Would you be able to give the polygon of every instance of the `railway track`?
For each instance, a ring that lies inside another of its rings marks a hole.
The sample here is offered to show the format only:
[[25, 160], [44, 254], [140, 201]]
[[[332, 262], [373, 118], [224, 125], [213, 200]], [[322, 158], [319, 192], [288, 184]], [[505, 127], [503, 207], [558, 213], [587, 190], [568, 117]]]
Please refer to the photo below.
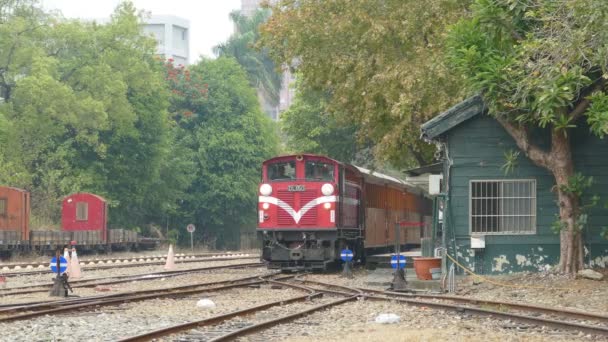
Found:
[[[304, 279], [288, 280], [295, 276], [276, 278], [279, 274], [271, 274], [263, 277], [254, 276], [219, 282], [194, 284], [170, 289], [138, 291], [136, 292], [62, 301], [1, 309], [0, 315], [4, 314], [0, 322], [7, 322], [74, 310], [89, 310], [96, 307], [159, 298], [186, 297], [202, 293], [224, 291], [239, 287], [258, 286], [264, 283], [293, 288], [306, 293], [303, 295], [250, 307], [219, 315], [150, 331], [137, 335], [123, 338], [122, 341], [144, 341], [176, 334], [178, 340], [192, 340], [223, 341], [230, 340], [253, 333], [268, 334], [267, 329], [309, 315], [313, 313], [360, 299], [372, 301], [388, 301], [410, 305], [498, 319], [505, 319], [539, 327], [547, 327], [561, 331], [575, 331], [608, 338], [608, 316], [571, 310], [564, 310], [525, 304], [482, 300], [453, 296], [410, 294], [343, 286]], [[593, 324], [582, 324], [579, 319], [594, 320]], [[488, 309], [494, 305], [496, 309]]]
[[[126, 257], [95, 258], [79, 259], [81, 264], [97, 264], [112, 263], [139, 262], [147, 260], [150, 261], [155, 261], [166, 260], [166, 255], [157, 254], [155, 255], [145, 255]], [[11, 263], [0, 263], [0, 269], [4, 270], [8, 270], [16, 268], [21, 269], [25, 268], [27, 269], [43, 267], [48, 267], [48, 260], [40, 260], [36, 261]], [[210, 257], [235, 256], [242, 256], [248, 253], [232, 252], [206, 252], [204, 253], [199, 253], [191, 254], [179, 253], [175, 254], [175, 258]]]
[[[51, 301], [12, 305], [0, 308], [0, 323], [10, 322], [33, 318], [46, 315], [61, 313], [90, 308], [94, 308], [153, 299], [186, 297], [202, 293], [221, 291], [238, 287], [242, 287], [255, 285], [263, 283], [266, 278], [277, 276], [279, 273], [273, 273], [263, 276], [253, 276], [234, 279], [223, 281], [192, 284], [171, 288], [144, 290], [105, 295], [82, 298], [75, 298]], [[294, 276], [282, 277], [287, 278]]]
[[[116, 276], [102, 277], [90, 279], [78, 280], [70, 282], [72, 288], [87, 288], [105, 285], [112, 285], [140, 281], [150, 281], [165, 278], [175, 277], [221, 269], [232, 269], [256, 267], [264, 266], [258, 262], [250, 263], [231, 265], [226, 265], [205, 267], [183, 270], [165, 271], [148, 273], [133, 275]], [[0, 296], [23, 295], [27, 294], [48, 292], [53, 284], [49, 283], [47, 284], [38, 284], [7, 289], [0, 290]], [[11, 304], [2, 304], [0, 308], [11, 306]]]
[[[461, 313], [469, 313], [476, 316], [487, 316], [499, 319], [507, 319], [537, 326], [543, 326], [558, 329], [579, 331], [599, 336], [608, 336], [607, 317], [595, 314], [512, 303], [504, 303], [502, 308], [517, 309], [519, 313], [492, 310], [478, 307], [480, 305], [489, 305], [488, 301], [471, 300], [463, 297], [447, 296], [436, 296], [435, 300], [467, 302], [471, 305], [457, 305], [435, 301], [411, 299], [400, 293], [357, 288], [319, 282], [297, 279], [299, 284], [288, 283], [266, 280], [266, 282], [292, 287], [309, 292], [307, 296], [296, 297], [288, 301], [278, 301], [205, 319], [177, 325], [126, 338], [121, 341], [145, 341], [170, 335], [181, 334], [178, 340], [193, 340], [222, 341], [233, 340], [238, 337], [260, 331], [305, 316], [314, 312], [349, 302], [358, 298], [377, 301], [389, 301], [444, 310], [449, 310]], [[289, 306], [307, 299], [317, 298], [321, 294], [327, 294], [333, 297], [342, 297], [341, 299], [333, 300], [303, 310], [297, 307], [274, 319], [261, 321], [254, 318], [244, 321], [244, 317], [253, 315], [280, 306]], [[582, 324], [570, 319], [583, 317], [597, 319], [597, 325]], [[534, 314], [545, 314], [550, 313], [558, 318], [531, 316], [530, 312]], [[421, 295], [408, 295], [415, 298]]]
[[[136, 262], [142, 260], [157, 261], [166, 259], [166, 255], [145, 255], [129, 257], [109, 258], [95, 258], [81, 259], [79, 263], [83, 264], [109, 263], [124, 262]], [[23, 268], [28, 269], [44, 267], [48, 267], [49, 263], [48, 260], [24, 262], [12, 263], [0, 263], [0, 270], [21, 269]], [[245, 253], [231, 252], [205, 252], [207, 253], [185, 254], [181, 253], [174, 256], [177, 258], [205, 257], [222, 256], [241, 256]]]
[[[608, 336], [608, 315], [594, 313], [568, 309], [553, 308], [535, 305], [519, 303], [483, 300], [471, 298], [455, 296], [420, 294], [411, 294], [362, 288], [351, 288], [362, 292], [361, 296], [373, 300], [391, 300], [412, 305], [453, 311], [475, 315], [509, 319], [523, 323], [560, 329], [577, 331], [600, 336]], [[323, 287], [341, 289], [352, 289], [344, 286], [297, 278], [299, 282]], [[593, 321], [593, 324], [588, 324], [587, 321]], [[581, 318], [586, 323], [580, 323]], [[413, 298], [424, 298], [422, 300]], [[455, 302], [461, 304], [451, 304]]]
[[[161, 261], [154, 261], [151, 259], [145, 259], [132, 259], [128, 262], [119, 262], [115, 263], [99, 261], [95, 263], [93, 262], [87, 263], [81, 262], [80, 264], [83, 270], [101, 270], [117, 268], [125, 268], [146, 266], [163, 265], [166, 261], [162, 258], [158, 259]], [[210, 256], [202, 257], [198, 258], [193, 256], [179, 257], [175, 257], [175, 263], [185, 263], [208, 262], [228, 260], [260, 259], [258, 255], [244, 254], [239, 255], [235, 254], [228, 255], [226, 254], [217, 254]], [[6, 272], [0, 273], [1, 276], [10, 277], [29, 275], [48, 274], [48, 263], [43, 267], [43, 265], [37, 266], [38, 270], [32, 271]]]
[[[356, 294], [340, 294], [341, 298], [322, 298], [324, 293], [337, 294], [330, 290], [322, 291], [301, 285], [270, 280], [265, 280], [266, 282], [289, 287], [309, 293], [286, 300], [281, 300], [252, 307], [209, 318], [172, 326], [125, 338], [119, 341], [147, 341], [166, 336], [180, 334], [177, 340], [231, 341], [242, 336], [262, 331], [268, 328], [294, 320], [328, 308], [343, 304], [358, 299]], [[323, 303], [312, 305], [313, 298]], [[277, 317], [270, 319], [263, 319], [267, 316]], [[354, 293], [360, 292], [354, 288]], [[265, 313], [260, 317], [255, 315]], [[248, 320], [243, 321], [247, 316]]]

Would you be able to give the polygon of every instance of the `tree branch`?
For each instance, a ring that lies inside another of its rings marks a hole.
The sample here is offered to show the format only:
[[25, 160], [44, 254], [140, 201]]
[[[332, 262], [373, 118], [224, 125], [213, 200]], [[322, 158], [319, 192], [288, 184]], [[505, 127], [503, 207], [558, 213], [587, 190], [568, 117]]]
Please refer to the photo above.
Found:
[[547, 170], [551, 170], [552, 164], [550, 153], [531, 143], [529, 137], [527, 130], [522, 126], [513, 124], [503, 117], [497, 115], [496, 119], [515, 141], [517, 145], [534, 164], [546, 168]]
[[426, 163], [426, 161], [422, 153], [421, 153], [414, 148], [410, 145], [408, 145], [408, 148], [410, 152], [416, 161], [419, 165], [420, 166], [424, 166]]
[[603, 78], [600, 78], [593, 87], [582, 96], [582, 99], [574, 108], [569, 114], [572, 123], [575, 123], [585, 112], [590, 104], [590, 100], [586, 97], [594, 92], [600, 90], [604, 87], [604, 82]]

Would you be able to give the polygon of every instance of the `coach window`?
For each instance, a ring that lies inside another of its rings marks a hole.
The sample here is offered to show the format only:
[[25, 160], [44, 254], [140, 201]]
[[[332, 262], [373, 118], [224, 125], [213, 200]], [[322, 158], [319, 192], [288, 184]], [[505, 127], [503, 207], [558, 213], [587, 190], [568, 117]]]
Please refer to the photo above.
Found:
[[284, 162], [278, 162], [267, 165], [267, 172], [269, 180], [290, 180], [296, 178], [296, 166], [295, 161], [288, 161]]
[[76, 207], [76, 220], [79, 221], [87, 221], [88, 219], [88, 203], [86, 202], [77, 202]]
[[329, 181], [334, 181], [334, 169], [333, 164], [324, 162], [316, 161], [306, 161], [305, 172], [306, 180]]
[[0, 198], [0, 216], [6, 216], [7, 214], [7, 199], [5, 198]]

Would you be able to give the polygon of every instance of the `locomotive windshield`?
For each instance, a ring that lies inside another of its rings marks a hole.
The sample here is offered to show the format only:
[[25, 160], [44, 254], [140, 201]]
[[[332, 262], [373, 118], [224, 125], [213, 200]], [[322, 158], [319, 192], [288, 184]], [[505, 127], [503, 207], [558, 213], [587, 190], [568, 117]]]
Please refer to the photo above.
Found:
[[334, 168], [333, 164], [324, 162], [316, 161], [307, 161], [305, 165], [305, 174], [306, 180], [313, 181], [334, 181]]
[[284, 162], [279, 162], [268, 164], [267, 169], [268, 179], [272, 181], [275, 180], [290, 180], [296, 178], [296, 168], [295, 161], [286, 161]]

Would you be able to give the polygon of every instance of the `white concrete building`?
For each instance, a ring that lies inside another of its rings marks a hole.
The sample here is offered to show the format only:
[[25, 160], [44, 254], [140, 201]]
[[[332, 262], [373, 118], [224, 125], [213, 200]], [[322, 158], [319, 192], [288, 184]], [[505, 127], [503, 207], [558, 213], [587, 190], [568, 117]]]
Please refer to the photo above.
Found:
[[176, 66], [189, 64], [190, 48], [190, 25], [188, 20], [170, 15], [154, 15], [145, 20], [145, 24], [143, 28], [145, 34], [151, 35], [157, 40], [157, 53], [167, 59], [172, 58]]

